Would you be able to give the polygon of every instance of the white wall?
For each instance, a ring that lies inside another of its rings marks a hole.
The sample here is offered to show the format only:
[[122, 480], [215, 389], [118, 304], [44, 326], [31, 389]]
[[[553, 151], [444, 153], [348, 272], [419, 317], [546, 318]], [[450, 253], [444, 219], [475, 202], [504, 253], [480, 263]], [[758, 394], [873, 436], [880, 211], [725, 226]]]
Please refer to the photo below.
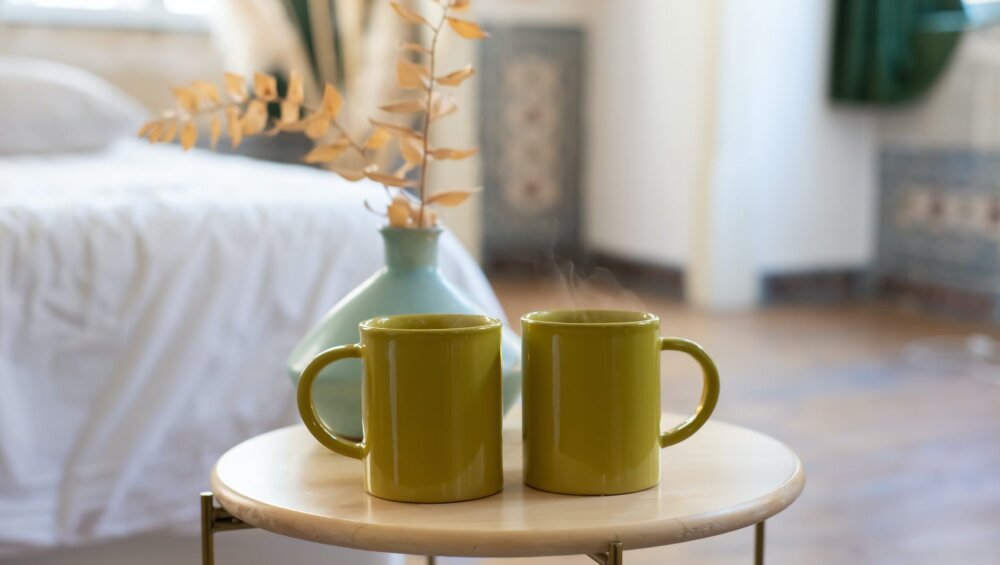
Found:
[[993, 26], [974, 30], [964, 35], [944, 73], [926, 96], [914, 103], [882, 111], [879, 120], [879, 139], [885, 144], [932, 148], [957, 148], [996, 151], [1000, 150], [1000, 47], [1000, 28]]
[[625, 2], [602, 2], [592, 10], [590, 23], [589, 68], [586, 155], [584, 173], [584, 239], [590, 249], [664, 265], [685, 265], [692, 254], [692, 206], [702, 164], [712, 103], [708, 89], [716, 66], [710, 55], [712, 35], [712, 2], [675, 0], [629, 0]]
[[746, 208], [756, 273], [785, 272], [866, 265], [872, 257], [874, 241], [876, 118], [872, 111], [834, 106], [827, 98], [832, 24], [832, 2], [821, 0], [791, 3], [781, 0], [759, 0], [751, 4], [735, 0], [722, 1], [721, 74], [715, 169], [727, 172], [714, 182], [737, 185], [715, 189], [732, 193]]
[[223, 71], [221, 59], [216, 52], [209, 35], [205, 33], [168, 33], [147, 31], [33, 27], [27, 26], [0, 25], [0, 54], [38, 57], [56, 60], [87, 69], [124, 89], [152, 109], [161, 110], [174, 104], [168, 85], [186, 84], [192, 80], [219, 77]]
[[[872, 257], [874, 245], [876, 118], [874, 111], [833, 106], [828, 98], [833, 3], [823, 0], [790, 3], [782, 0], [764, 0], [752, 4], [729, 0], [729, 9], [735, 17], [726, 21], [733, 25], [756, 30], [738, 41], [734, 53], [752, 53], [753, 80], [747, 83], [754, 101], [752, 113], [753, 145], [760, 145], [760, 168], [756, 179], [761, 193], [755, 210], [759, 225], [757, 245], [758, 269], [767, 272], [865, 266]], [[744, 55], [738, 55], [725, 66], [745, 66]], [[742, 96], [744, 89], [724, 91], [725, 96]], [[728, 153], [719, 159], [740, 157]]]
[[595, 10], [608, 3], [608, 0], [474, 0], [473, 5], [475, 17], [481, 21], [494, 24], [543, 25], [589, 25]]
[[[478, 103], [478, 77], [474, 77], [455, 90], [459, 106], [458, 115], [437, 122], [431, 132], [431, 138], [436, 146], [459, 147], [474, 147], [478, 145], [478, 120], [474, 118], [479, 114]], [[482, 239], [482, 195], [476, 195], [461, 206], [439, 210], [441, 219], [477, 260], [481, 257]], [[479, 156], [459, 161], [432, 162], [428, 169], [428, 187], [432, 190], [481, 186], [481, 164]], [[476, 61], [478, 43], [457, 38], [452, 34], [444, 34], [440, 47], [440, 65], [444, 73]]]
[[590, 247], [625, 257], [686, 269], [690, 297], [705, 307], [743, 307], [756, 303], [760, 274], [864, 266], [871, 260], [874, 245], [876, 118], [871, 112], [832, 106], [827, 95], [833, 0], [790, 2], [782, 0], [684, 2], [680, 0], [633, 0], [602, 4], [591, 21], [591, 102], [589, 116], [585, 232]]

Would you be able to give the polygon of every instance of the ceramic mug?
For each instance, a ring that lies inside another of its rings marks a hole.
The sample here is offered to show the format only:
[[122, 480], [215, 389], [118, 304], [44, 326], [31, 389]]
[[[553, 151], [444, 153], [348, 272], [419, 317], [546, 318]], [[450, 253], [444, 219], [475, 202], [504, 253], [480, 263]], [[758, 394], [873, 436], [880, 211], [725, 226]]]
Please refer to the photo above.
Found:
[[[366, 490], [375, 496], [396, 501], [430, 503], [468, 500], [492, 495], [502, 490], [502, 439], [501, 322], [496, 318], [477, 315], [418, 314], [375, 318], [359, 324], [361, 343], [324, 350], [304, 369], [298, 387], [298, 407], [305, 425], [320, 443], [332, 451], [364, 461]], [[339, 437], [318, 418], [312, 392], [314, 380], [327, 365], [346, 358], [362, 359], [362, 440], [359, 444]]]
[[[659, 482], [660, 448], [678, 443], [694, 434], [709, 418], [717, 402], [720, 385], [715, 364], [699, 345], [681, 338], [661, 338], [659, 317], [643, 312], [600, 310], [568, 310], [530, 313], [522, 318], [523, 417], [525, 484], [549, 492], [584, 495], [604, 495], [628, 493], [652, 487]], [[704, 377], [701, 401], [694, 414], [682, 424], [661, 434], [660, 429], [660, 352], [667, 350], [687, 353], [700, 364]]]

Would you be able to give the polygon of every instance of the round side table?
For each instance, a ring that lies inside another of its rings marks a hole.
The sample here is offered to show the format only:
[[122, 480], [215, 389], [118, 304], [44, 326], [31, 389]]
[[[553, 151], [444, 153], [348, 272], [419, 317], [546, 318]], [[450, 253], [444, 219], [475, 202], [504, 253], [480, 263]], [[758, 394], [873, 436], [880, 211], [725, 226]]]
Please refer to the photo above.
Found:
[[763, 563], [764, 521], [788, 507], [802, 491], [806, 477], [800, 460], [787, 446], [761, 433], [721, 422], [710, 422], [690, 440], [661, 450], [661, 482], [649, 490], [623, 495], [594, 497], [559, 495], [536, 490], [522, 484], [520, 429], [504, 430], [504, 491], [488, 498], [451, 504], [413, 504], [385, 501], [365, 493], [362, 463], [330, 452], [315, 441], [303, 426], [286, 427], [245, 441], [221, 456], [212, 474], [212, 493], [202, 493], [202, 536], [203, 564], [214, 563], [213, 533], [220, 531], [256, 527], [284, 535], [316, 542], [364, 550], [432, 556], [513, 557], [581, 554], [608, 565], [621, 565], [623, 550], [682, 543], [755, 525], [755, 564]]

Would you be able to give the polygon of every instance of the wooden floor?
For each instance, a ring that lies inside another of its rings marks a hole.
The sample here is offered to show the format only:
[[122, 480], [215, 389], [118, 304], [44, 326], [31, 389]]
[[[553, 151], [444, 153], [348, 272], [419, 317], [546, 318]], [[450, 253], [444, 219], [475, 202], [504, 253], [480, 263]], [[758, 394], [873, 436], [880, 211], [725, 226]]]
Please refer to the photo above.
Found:
[[[1000, 564], [1000, 385], [954, 374], [934, 374], [909, 365], [900, 358], [901, 347], [914, 338], [982, 332], [1000, 337], [996, 328], [976, 327], [919, 316], [876, 305], [776, 308], [739, 313], [705, 314], [657, 297], [596, 289], [570, 289], [558, 283], [527, 279], [492, 280], [515, 329], [520, 315], [531, 310], [570, 307], [620, 307], [646, 309], [662, 316], [662, 334], [684, 336], [699, 342], [716, 358], [724, 383], [716, 417], [766, 432], [794, 447], [805, 463], [808, 479], [804, 495], [787, 511], [767, 523], [767, 564]], [[626, 552], [626, 564], [727, 564], [752, 562], [752, 530], [747, 530], [682, 545]], [[681, 357], [665, 357], [664, 409], [685, 413], [695, 404], [700, 384], [694, 363]], [[488, 561], [492, 563], [587, 563], [586, 557]]]

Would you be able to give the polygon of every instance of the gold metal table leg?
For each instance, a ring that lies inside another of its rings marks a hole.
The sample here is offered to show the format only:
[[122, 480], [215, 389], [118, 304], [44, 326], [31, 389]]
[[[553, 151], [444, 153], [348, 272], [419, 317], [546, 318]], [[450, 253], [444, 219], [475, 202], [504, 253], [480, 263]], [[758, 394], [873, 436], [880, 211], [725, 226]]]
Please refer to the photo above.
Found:
[[754, 555], [754, 565], [764, 565], [765, 532], [765, 522], [763, 521], [755, 524]]
[[596, 562], [602, 565], [622, 565], [623, 561], [623, 554], [622, 543], [619, 541], [609, 542], [609, 548], [606, 553], [588, 554], [588, 556]]
[[214, 565], [214, 544], [212, 523], [213, 513], [213, 496], [211, 492], [204, 492], [200, 494], [201, 512], [201, 539], [202, 561], [202, 565]]
[[225, 509], [214, 506], [214, 497], [212, 492], [202, 492], [200, 496], [201, 510], [201, 537], [202, 565], [214, 565], [214, 533], [222, 531], [228, 531], [253, 528], [253, 526], [242, 521], [228, 513]]

